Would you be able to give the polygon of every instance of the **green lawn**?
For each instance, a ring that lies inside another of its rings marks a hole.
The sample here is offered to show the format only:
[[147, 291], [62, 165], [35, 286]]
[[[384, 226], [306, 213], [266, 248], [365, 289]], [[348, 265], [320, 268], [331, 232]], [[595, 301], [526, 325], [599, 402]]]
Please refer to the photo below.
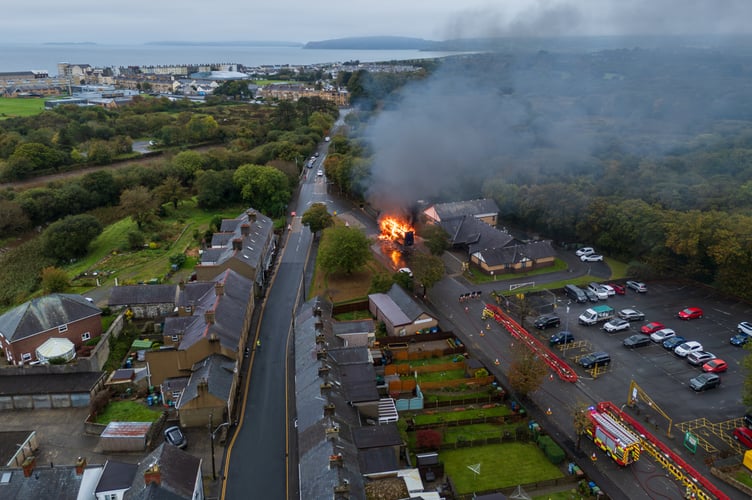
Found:
[[[452, 380], [465, 378], [465, 372], [463, 368], [458, 370], [449, 370], [438, 372], [434, 372], [418, 373], [418, 383], [429, 382], [439, 382], [447, 380]], [[413, 378], [412, 374], [407, 375], [403, 378]]]
[[[514, 443], [464, 448], [439, 452], [439, 457], [445, 466], [445, 472], [450, 476], [459, 494], [467, 494], [477, 491], [484, 491], [493, 489], [511, 487], [523, 484], [563, 477], [564, 475], [557, 466], [552, 464], [534, 443]], [[467, 467], [480, 464], [480, 474], [476, 474]]]
[[483, 398], [488, 398], [496, 394], [495, 388], [493, 393], [488, 392], [490, 390], [469, 392], [449, 392], [445, 394], [438, 392], [427, 393], [426, 391], [423, 391], [424, 395], [424, 400], [429, 403], [439, 401], [456, 401], [464, 399]]
[[497, 417], [511, 414], [512, 410], [504, 406], [494, 406], [496, 407], [483, 409], [467, 409], [460, 411], [444, 411], [440, 412], [419, 414], [414, 417], [416, 425], [435, 424], [439, 424], [446, 422], [484, 417]]
[[95, 423], [103, 424], [107, 424], [113, 421], [138, 422], [154, 422], [159, 418], [162, 412], [158, 410], [153, 410], [141, 403], [132, 401], [112, 401], [97, 418]]
[[45, 99], [41, 98], [12, 98], [0, 97], [0, 119], [5, 119], [10, 117], [25, 116], [29, 116], [41, 113], [44, 109], [44, 105]]

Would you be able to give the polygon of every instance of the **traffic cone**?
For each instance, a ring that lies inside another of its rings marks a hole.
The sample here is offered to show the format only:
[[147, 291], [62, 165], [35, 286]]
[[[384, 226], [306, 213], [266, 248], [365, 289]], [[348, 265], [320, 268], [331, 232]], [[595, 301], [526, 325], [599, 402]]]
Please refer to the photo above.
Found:
[[546, 411], [547, 416], [548, 415], [552, 415], [552, 411], [550, 407], [548, 407]]
[[485, 336], [485, 333], [482, 331], [480, 331], [480, 336], [483, 337]]
[[497, 367], [500, 363], [499, 359], [497, 357], [494, 362], [496, 366], [497, 364]]
[[593, 452], [591, 456], [591, 461], [595, 462], [596, 460], [597, 462], [597, 457], [595, 452]]
[[551, 373], [549, 376], [549, 380], [553, 381], [554, 379], [554, 375]]

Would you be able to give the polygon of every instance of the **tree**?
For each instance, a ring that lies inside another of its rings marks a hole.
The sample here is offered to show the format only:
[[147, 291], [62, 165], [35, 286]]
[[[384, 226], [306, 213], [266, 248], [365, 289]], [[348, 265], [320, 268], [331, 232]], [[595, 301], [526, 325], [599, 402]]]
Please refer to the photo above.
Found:
[[450, 247], [449, 236], [439, 225], [431, 224], [423, 228], [421, 235], [427, 248], [428, 248], [432, 255], [440, 256]]
[[579, 450], [580, 448], [581, 439], [582, 435], [586, 434], [587, 430], [593, 426], [592, 422], [588, 415], [589, 412], [588, 407], [589, 405], [580, 402], [575, 406], [573, 414], [573, 423], [577, 436], [576, 449]]
[[515, 343], [511, 350], [512, 358], [508, 372], [508, 379], [511, 387], [515, 391], [523, 398], [538, 389], [542, 384], [548, 370], [546, 363], [535, 353], [522, 343]]
[[420, 284], [423, 288], [422, 296], [425, 297], [427, 290], [435, 285], [444, 275], [444, 264], [440, 257], [423, 253], [417, 252], [413, 254], [410, 262], [415, 282]]
[[302, 215], [302, 224], [309, 227], [309, 228], [314, 235], [314, 238], [318, 232], [332, 226], [334, 222], [331, 214], [327, 210], [326, 204], [322, 203], [315, 203]]
[[223, 96], [241, 99], [249, 99], [253, 97], [253, 92], [250, 90], [248, 81], [244, 80], [235, 80], [221, 83], [213, 92], [213, 95], [221, 95]]
[[187, 197], [187, 190], [183, 187], [178, 179], [174, 177], [167, 177], [161, 185], [156, 188], [154, 192], [158, 199], [160, 204], [169, 202], [173, 204], [173, 208], [177, 209], [179, 202]]
[[334, 226], [324, 231], [318, 254], [318, 261], [322, 269], [327, 273], [342, 273], [349, 274], [365, 265], [370, 255], [370, 242], [361, 230], [346, 226]]
[[369, 294], [381, 293], [385, 293], [389, 291], [395, 280], [389, 274], [383, 273], [379, 273], [372, 276], [371, 284], [368, 291]]
[[0, 200], [0, 231], [4, 234], [11, 234], [25, 230], [30, 226], [30, 220], [24, 212], [20, 204], [15, 201], [7, 200]]
[[416, 431], [416, 444], [418, 449], [440, 450], [442, 441], [442, 437], [440, 432], [433, 429], [425, 429]]
[[247, 164], [241, 166], [234, 172], [233, 179], [236, 185], [240, 187], [243, 200], [264, 213], [274, 217], [284, 214], [286, 208], [291, 198], [291, 192], [287, 176], [274, 167]]
[[67, 216], [63, 219], [52, 224], [45, 230], [41, 237], [42, 250], [45, 255], [61, 261], [65, 261], [85, 255], [92, 240], [102, 232], [102, 226], [96, 218], [87, 214]]
[[232, 204], [240, 199], [239, 190], [236, 186], [233, 180], [233, 171], [225, 170], [220, 171], [210, 170], [197, 172], [195, 184], [197, 191], [197, 202], [199, 207], [205, 209], [216, 208]]
[[153, 217], [158, 204], [157, 200], [149, 190], [143, 186], [137, 186], [137, 187], [123, 191], [120, 197], [120, 206], [124, 214], [131, 217], [137, 225], [139, 230], [143, 229], [144, 224], [148, 223]]
[[42, 288], [45, 294], [58, 293], [63, 293], [69, 288], [70, 282], [67, 273], [62, 269], [54, 267], [47, 267], [42, 270], [41, 278]]

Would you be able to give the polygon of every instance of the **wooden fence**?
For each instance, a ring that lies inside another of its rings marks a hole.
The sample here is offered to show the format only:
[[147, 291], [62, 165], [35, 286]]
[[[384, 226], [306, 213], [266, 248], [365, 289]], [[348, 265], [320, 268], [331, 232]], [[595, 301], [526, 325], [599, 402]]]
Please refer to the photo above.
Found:
[[458, 370], [464, 370], [466, 365], [465, 360], [457, 362], [449, 362], [429, 365], [415, 366], [403, 363], [399, 364], [391, 364], [384, 367], [385, 376], [397, 374], [401, 376], [411, 375], [416, 372], [419, 374]]
[[[464, 385], [471, 387], [476, 386], [483, 386], [491, 383], [495, 380], [493, 374], [483, 377], [464, 378], [431, 382], [425, 381], [420, 383], [421, 389], [426, 390], [436, 390], [449, 387], [456, 387]], [[406, 378], [404, 379], [389, 381], [388, 385], [390, 394], [406, 392], [412, 392], [416, 386], [416, 380], [413, 378]]]

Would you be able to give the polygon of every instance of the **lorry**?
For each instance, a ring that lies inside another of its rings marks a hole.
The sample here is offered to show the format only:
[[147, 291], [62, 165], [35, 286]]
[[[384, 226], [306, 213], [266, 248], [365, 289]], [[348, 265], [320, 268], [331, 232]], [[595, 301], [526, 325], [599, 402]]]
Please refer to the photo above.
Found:
[[607, 305], [599, 305], [587, 309], [579, 316], [578, 321], [580, 324], [588, 326], [612, 319], [615, 315], [615, 310], [611, 307]]

